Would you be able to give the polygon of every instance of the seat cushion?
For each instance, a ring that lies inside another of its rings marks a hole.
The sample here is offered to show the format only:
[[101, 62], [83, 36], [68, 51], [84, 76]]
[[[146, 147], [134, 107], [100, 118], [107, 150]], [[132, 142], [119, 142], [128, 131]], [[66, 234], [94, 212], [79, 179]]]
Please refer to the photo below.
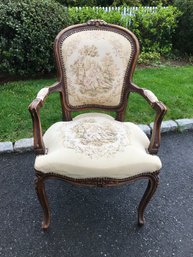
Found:
[[92, 113], [78, 115], [73, 121], [63, 122], [58, 122], [51, 126], [46, 132], [43, 137], [44, 142], [47, 149], [47, 154], [37, 156], [35, 162], [35, 169], [42, 172], [47, 173], [52, 172], [73, 178], [81, 178], [108, 177], [120, 179], [140, 174], [146, 172], [153, 172], [161, 168], [161, 161], [157, 156], [151, 155], [146, 151], [149, 145], [149, 140], [143, 131], [136, 125], [132, 123], [115, 121], [111, 116], [104, 114]]

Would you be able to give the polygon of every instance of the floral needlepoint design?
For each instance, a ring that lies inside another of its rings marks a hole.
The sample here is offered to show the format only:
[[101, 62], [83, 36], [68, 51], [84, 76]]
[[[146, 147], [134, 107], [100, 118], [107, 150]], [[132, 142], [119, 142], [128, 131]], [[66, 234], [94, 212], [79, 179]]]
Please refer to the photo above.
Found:
[[[124, 125], [119, 122], [108, 120], [102, 119], [98, 120], [98, 118], [86, 118], [79, 121], [73, 121], [73, 123], [69, 123], [65, 125], [65, 126], [64, 145], [66, 147], [74, 150], [78, 153], [81, 153], [93, 158], [109, 157], [119, 151], [124, 151], [126, 146], [128, 146], [130, 142], [128, 128], [124, 127]], [[61, 126], [61, 133], [63, 133], [62, 131], [64, 128]]]
[[89, 56], [94, 57], [98, 56], [98, 52], [96, 46], [92, 45], [93, 46], [87, 46], [83, 47], [80, 51], [80, 54], [83, 56]]
[[120, 104], [124, 86], [125, 73], [130, 62], [131, 52], [131, 45], [128, 39], [121, 35], [113, 32], [100, 30], [90, 31], [86, 31], [78, 32], [69, 36], [64, 42], [61, 49], [63, 58], [64, 69], [66, 76], [66, 87], [68, 94], [68, 101], [71, 106], [79, 106], [92, 104], [110, 106], [116, 106]]
[[81, 94], [92, 97], [96, 96], [96, 94], [103, 94], [107, 92], [113, 88], [113, 81], [115, 81], [115, 76], [117, 75], [116, 68], [113, 64], [113, 59], [110, 54], [111, 53], [106, 53], [104, 57], [100, 61], [97, 48], [93, 45], [91, 46], [84, 46], [80, 51], [80, 58], [74, 62], [74, 63], [71, 67], [73, 71], [76, 76], [76, 83], [79, 87]]
[[114, 32], [98, 30], [94, 31], [86, 31], [78, 32], [69, 36], [64, 42], [62, 46], [62, 53], [67, 83], [68, 101], [71, 106], [78, 106], [92, 104], [101, 105], [116, 106], [120, 104], [124, 83], [125, 73], [127, 69], [131, 54], [131, 44], [125, 37]]

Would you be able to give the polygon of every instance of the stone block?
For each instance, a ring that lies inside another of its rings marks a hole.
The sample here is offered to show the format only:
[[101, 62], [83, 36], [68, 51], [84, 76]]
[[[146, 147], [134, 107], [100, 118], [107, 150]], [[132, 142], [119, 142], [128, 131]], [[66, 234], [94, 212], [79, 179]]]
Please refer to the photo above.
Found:
[[22, 152], [31, 151], [33, 148], [33, 138], [26, 138], [19, 140], [15, 142], [14, 147], [14, 151], [17, 152]]
[[[178, 128], [178, 126], [176, 122], [172, 120], [167, 120], [169, 121], [163, 121], [161, 125], [161, 133], [176, 131]], [[151, 129], [153, 129], [153, 124], [154, 124], [153, 122], [151, 123], [150, 124]]]
[[137, 125], [142, 129], [145, 134], [149, 136], [151, 134], [151, 130], [149, 126], [147, 125], [141, 124]]
[[8, 153], [13, 152], [13, 146], [12, 142], [0, 142], [0, 153]]
[[193, 119], [177, 119], [176, 122], [180, 131], [188, 130], [193, 129]]

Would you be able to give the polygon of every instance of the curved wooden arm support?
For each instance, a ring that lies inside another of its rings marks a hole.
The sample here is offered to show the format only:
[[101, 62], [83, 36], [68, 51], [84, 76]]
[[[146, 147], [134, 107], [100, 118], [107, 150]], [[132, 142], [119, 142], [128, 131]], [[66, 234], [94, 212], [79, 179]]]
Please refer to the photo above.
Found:
[[28, 108], [31, 114], [33, 125], [34, 146], [35, 153], [38, 154], [45, 154], [46, 150], [43, 142], [42, 131], [42, 129], [40, 117], [40, 110], [44, 103], [48, 95], [53, 92], [60, 92], [61, 90], [61, 85], [60, 83], [56, 83], [49, 87], [46, 87], [40, 90], [37, 95], [36, 99], [34, 99]]
[[153, 154], [157, 154], [160, 145], [161, 137], [161, 123], [165, 114], [167, 111], [167, 109], [165, 105], [157, 99], [157, 97], [149, 90], [143, 88], [139, 88], [139, 87], [133, 84], [131, 84], [131, 92], [134, 92], [139, 94], [144, 97], [154, 110], [155, 110], [156, 114], [152, 131], [151, 139], [150, 140], [150, 144], [148, 149], [149, 153]]
[[150, 141], [150, 144], [148, 149], [149, 153], [153, 154], [157, 154], [160, 145], [161, 137], [161, 123], [165, 114], [167, 111], [167, 109], [165, 105], [161, 102], [154, 102], [156, 103], [152, 104], [153, 109], [156, 111], [156, 116], [154, 122], [152, 133]]

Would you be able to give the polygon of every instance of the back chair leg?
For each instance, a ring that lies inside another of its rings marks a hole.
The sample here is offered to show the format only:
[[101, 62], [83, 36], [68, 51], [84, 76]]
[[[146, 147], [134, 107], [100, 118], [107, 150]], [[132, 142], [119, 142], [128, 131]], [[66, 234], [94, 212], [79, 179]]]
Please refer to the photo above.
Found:
[[144, 223], [144, 211], [147, 205], [151, 199], [155, 192], [159, 183], [159, 172], [155, 172], [148, 176], [149, 180], [146, 190], [142, 198], [138, 207], [138, 223], [139, 225], [143, 225]]
[[44, 215], [43, 218], [42, 227], [43, 229], [47, 229], [49, 227], [50, 221], [50, 212], [48, 204], [48, 202], [45, 190], [44, 179], [42, 176], [36, 174], [35, 183], [35, 187], [38, 198], [43, 210]]

